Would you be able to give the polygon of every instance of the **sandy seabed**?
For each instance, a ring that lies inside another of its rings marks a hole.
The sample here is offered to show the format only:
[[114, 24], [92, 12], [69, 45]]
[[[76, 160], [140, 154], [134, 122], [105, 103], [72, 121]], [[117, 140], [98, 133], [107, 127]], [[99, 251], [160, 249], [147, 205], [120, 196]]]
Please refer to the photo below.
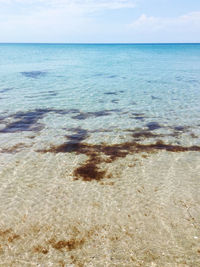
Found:
[[43, 267], [50, 266], [116, 266], [173, 267], [200, 266], [200, 152], [171, 153], [164, 150], [146, 157], [136, 157], [136, 155], [129, 155], [124, 158], [120, 158], [106, 166], [109, 178], [105, 178], [100, 181], [91, 181], [75, 180], [73, 175], [74, 167], [86, 159], [85, 155], [63, 154], [18, 153], [14, 157], [4, 154], [0, 156], [1, 169], [0, 176], [0, 266], [39, 266]]

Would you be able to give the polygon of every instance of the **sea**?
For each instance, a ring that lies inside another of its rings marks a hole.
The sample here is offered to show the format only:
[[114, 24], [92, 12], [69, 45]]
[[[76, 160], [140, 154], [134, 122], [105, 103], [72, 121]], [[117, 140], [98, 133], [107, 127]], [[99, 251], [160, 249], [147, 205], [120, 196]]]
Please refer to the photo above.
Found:
[[83, 135], [90, 136], [90, 141], [95, 143], [107, 140], [113, 143], [118, 142], [120, 137], [127, 138], [133, 130], [146, 130], [170, 133], [177, 133], [176, 141], [183, 144], [198, 143], [200, 119], [200, 44], [194, 44], [0, 44], [0, 144], [14, 140], [15, 136], [20, 136], [24, 143], [27, 137], [40, 135], [39, 141], [53, 143], [54, 137], [58, 139], [78, 129], [78, 139], [82, 133], [79, 129], [84, 129]]
[[177, 267], [184, 266], [200, 266], [199, 256], [200, 220], [200, 198], [199, 183], [200, 175], [200, 44], [30, 44], [13, 44], [1, 43], [0, 48], [0, 266], [155, 266]]

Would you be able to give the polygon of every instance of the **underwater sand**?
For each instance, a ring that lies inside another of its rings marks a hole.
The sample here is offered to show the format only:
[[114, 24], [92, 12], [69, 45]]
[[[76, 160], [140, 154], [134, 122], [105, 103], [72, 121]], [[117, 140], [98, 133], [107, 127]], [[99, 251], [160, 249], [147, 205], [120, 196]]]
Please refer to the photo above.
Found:
[[20, 152], [5, 166], [1, 167], [0, 184], [0, 266], [163, 266], [200, 266], [200, 190], [199, 186], [200, 178], [200, 161], [199, 152], [183, 152], [177, 153], [162, 151], [143, 157], [139, 155], [129, 155], [125, 158], [120, 158], [109, 164], [107, 172], [113, 175], [98, 181], [94, 180], [87, 182], [80, 180], [74, 180], [73, 170], [74, 166], [78, 165], [85, 160], [85, 156], [72, 154], [32, 153], [28, 154]]

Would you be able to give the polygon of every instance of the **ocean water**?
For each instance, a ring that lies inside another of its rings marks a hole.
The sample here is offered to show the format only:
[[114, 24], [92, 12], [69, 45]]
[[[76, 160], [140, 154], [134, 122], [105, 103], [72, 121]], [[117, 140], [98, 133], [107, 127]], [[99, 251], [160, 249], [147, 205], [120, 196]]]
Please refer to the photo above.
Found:
[[0, 133], [0, 142], [4, 144], [5, 138], [12, 139], [17, 135], [25, 137], [31, 134], [40, 134], [41, 142], [43, 134], [45, 141], [51, 142], [54, 137], [63, 136], [70, 133], [70, 129], [80, 128], [88, 131], [92, 142], [104, 141], [109, 135], [114, 143], [120, 136], [126, 139], [134, 129], [140, 129], [155, 130], [168, 133], [176, 132], [178, 137], [177, 141], [187, 143], [198, 143], [199, 138], [190, 138], [199, 136], [200, 112], [200, 44], [194, 44], [124, 44], [120, 45], [60, 44], [0, 44], [0, 112], [1, 116]]
[[200, 232], [200, 156], [200, 44], [52, 44], [0, 44], [0, 266], [29, 266], [66, 266], [79, 267], [90, 266], [181, 267], [200, 266], [199, 248]]

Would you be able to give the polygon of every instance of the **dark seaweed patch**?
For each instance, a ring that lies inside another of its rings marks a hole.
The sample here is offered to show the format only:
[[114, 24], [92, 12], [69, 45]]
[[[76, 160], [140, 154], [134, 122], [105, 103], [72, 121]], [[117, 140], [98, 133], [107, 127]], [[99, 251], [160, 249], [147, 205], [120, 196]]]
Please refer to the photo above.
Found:
[[47, 95], [53, 96], [57, 96], [59, 94], [55, 92], [54, 93], [50, 93]]
[[138, 120], [144, 121], [143, 120], [145, 119], [144, 113], [131, 113], [134, 117], [131, 116], [131, 118]]
[[132, 115], [137, 116], [143, 116], [145, 114], [143, 113], [131, 113]]
[[32, 71], [28, 72], [21, 72], [22, 75], [29, 78], [34, 78], [35, 79], [45, 76], [47, 73], [48, 72], [40, 71]]
[[75, 132], [71, 135], [68, 135], [66, 136], [68, 140], [67, 144], [76, 144], [81, 142], [87, 138], [88, 136], [88, 131], [79, 127], [77, 128], [72, 128], [71, 131]]
[[186, 130], [188, 127], [184, 126], [177, 126], [173, 128], [175, 129], [173, 130], [178, 131], [182, 131], [182, 132]]
[[45, 92], [40, 93], [42, 94], [24, 96], [24, 98], [32, 99], [33, 98], [38, 98], [47, 99], [51, 97], [57, 96], [58, 94], [59, 93], [52, 91], [47, 92], [49, 91]]
[[167, 137], [180, 137], [178, 136], [182, 134], [182, 132], [175, 131], [170, 133], [161, 134], [157, 133], [153, 133], [151, 130], [147, 130], [140, 128], [136, 128], [133, 130], [125, 130], [132, 133], [131, 135], [134, 139], [136, 141], [140, 141], [146, 139], [153, 138], [155, 139]]
[[192, 133], [189, 135], [193, 138], [198, 138], [198, 136], [193, 133]]
[[120, 101], [117, 99], [113, 99], [111, 102], [115, 104], [116, 104]]
[[83, 152], [82, 154], [84, 154], [84, 150], [85, 148], [78, 142], [72, 143], [70, 140], [68, 144], [68, 142], [66, 142], [63, 144], [56, 146], [51, 146], [49, 149], [39, 150], [37, 152], [45, 153], [49, 152], [54, 153], [67, 153], [76, 152], [76, 154], [79, 150]]
[[158, 141], [154, 144], [143, 145], [141, 144], [137, 144], [137, 147], [140, 149], [144, 149], [144, 151], [148, 152], [152, 150], [150, 149], [157, 150], [165, 150], [171, 152], [181, 152], [196, 151], [200, 152], [200, 146], [194, 146], [186, 147], [178, 145], [165, 144], [163, 141]]
[[87, 146], [80, 144], [80, 148], [82, 146], [83, 149], [81, 153], [85, 154], [89, 157], [87, 161], [83, 163], [80, 167], [76, 168], [74, 171], [75, 180], [78, 180], [76, 179], [80, 178], [84, 181], [90, 181], [94, 180], [99, 181], [105, 177], [106, 171], [100, 169], [98, 165], [105, 161], [98, 155], [100, 151], [96, 151], [95, 147], [93, 150], [92, 146]]
[[[72, 113], [72, 114], [75, 113], [81, 112], [77, 109], [69, 109], [67, 112], [69, 113], [67, 114]], [[62, 114], [61, 112], [60, 114]], [[65, 112], [65, 114], [66, 114], [66, 113]]]
[[[73, 108], [72, 110], [68, 110], [56, 109], [47, 108], [45, 109], [36, 109], [31, 111], [23, 112], [20, 111], [10, 116], [13, 117], [15, 119], [20, 119], [24, 117], [29, 118], [43, 118], [44, 115], [49, 113], [51, 113], [49, 112], [63, 115], [66, 114], [72, 113], [74, 112]], [[74, 110], [77, 112], [80, 110]]]
[[0, 90], [0, 93], [4, 93], [9, 91], [14, 89], [13, 88], [12, 86], [11, 88], [7, 88]]
[[186, 82], [190, 83], [194, 83], [199, 84], [200, 83], [199, 80], [195, 79], [190, 79], [186, 81]]
[[117, 95], [117, 92], [106, 92], [103, 94], [108, 95]]
[[183, 79], [184, 78], [180, 76], [176, 76], [175, 79], [178, 81], [182, 81]]
[[161, 98], [160, 97], [152, 96], [154, 95], [151, 96], [152, 100], [161, 100]]
[[[81, 142], [88, 138], [88, 131], [79, 127], [78, 128], [74, 128], [68, 129], [74, 133], [70, 135], [66, 135], [67, 141], [66, 143], [54, 147], [54, 146], [52, 147], [48, 150], [41, 150], [37, 151], [40, 152], [44, 153], [46, 152], [61, 153], [67, 153], [76, 152], [80, 149], [82, 145]], [[83, 146], [83, 150], [85, 150], [82, 154], [86, 153], [86, 149]]]
[[[106, 177], [106, 171], [103, 170], [98, 166], [102, 163], [109, 163], [115, 161], [116, 159], [125, 157], [129, 154], [137, 154], [142, 152], [149, 153], [156, 153], [156, 151], [163, 150], [171, 152], [175, 152], [200, 151], [200, 146], [194, 146], [186, 147], [178, 145], [167, 144], [161, 141], [151, 144], [141, 144], [134, 141], [119, 144], [109, 145], [105, 144], [95, 145], [83, 143], [69, 144], [66, 143], [58, 146], [53, 146], [49, 149], [37, 151], [44, 153], [48, 152], [55, 153], [65, 153], [74, 152], [77, 154], [84, 154], [88, 156], [88, 160], [80, 166], [74, 171], [74, 175], [76, 179], [80, 178], [85, 181], [90, 181], [95, 180], [99, 181]], [[148, 138], [155, 137], [155, 134], [145, 132], [136, 134], [138, 133], [133, 134], [133, 138], [142, 138], [140, 137]]]
[[77, 168], [74, 172], [75, 177], [81, 178], [83, 181], [87, 181], [96, 180], [98, 181], [104, 178], [106, 172], [105, 171], [101, 171], [99, 167], [98, 166], [96, 161], [93, 161], [93, 158], [92, 158], [83, 165]]
[[112, 79], [113, 78], [117, 78], [119, 76], [115, 75], [111, 75], [107, 77]]
[[161, 125], [159, 123], [155, 122], [150, 122], [146, 124], [146, 125], [150, 131], [157, 130], [155, 129], [160, 129], [161, 127]]
[[13, 133], [21, 131], [33, 131], [31, 130], [37, 131], [41, 130], [43, 127], [43, 125], [38, 123], [38, 120], [42, 118], [48, 111], [46, 110], [42, 110], [38, 109], [34, 111], [24, 112], [20, 112], [16, 113], [13, 117], [15, 119], [17, 119], [17, 121], [9, 123], [8, 123], [4, 129], [0, 130], [1, 133]]
[[5, 119], [7, 118], [3, 116], [0, 116], [0, 124], [3, 124]]
[[129, 104], [133, 105], [137, 105], [138, 104], [134, 101], [133, 101]]
[[136, 132], [132, 134], [132, 138], [133, 137], [137, 139], [146, 138], [154, 138], [161, 137], [161, 135], [155, 134], [149, 131], [142, 130], [140, 131], [136, 131]]
[[90, 117], [92, 117], [87, 113], [81, 113], [79, 114], [71, 117], [74, 119], [79, 120], [84, 120]]
[[41, 131], [44, 127], [44, 125], [37, 122], [41, 119], [47, 114], [50, 113], [60, 114], [61, 115], [72, 114], [80, 112], [79, 110], [75, 109], [64, 110], [60, 109], [52, 109], [48, 108], [46, 109], [37, 109], [30, 111], [24, 112], [20, 111], [7, 117], [4, 117], [3, 120], [4, 124], [6, 118], [10, 118], [16, 120], [16, 121], [9, 123], [7, 123], [5, 127], [1, 130], [0, 129], [0, 133], [12, 133], [24, 131]]

